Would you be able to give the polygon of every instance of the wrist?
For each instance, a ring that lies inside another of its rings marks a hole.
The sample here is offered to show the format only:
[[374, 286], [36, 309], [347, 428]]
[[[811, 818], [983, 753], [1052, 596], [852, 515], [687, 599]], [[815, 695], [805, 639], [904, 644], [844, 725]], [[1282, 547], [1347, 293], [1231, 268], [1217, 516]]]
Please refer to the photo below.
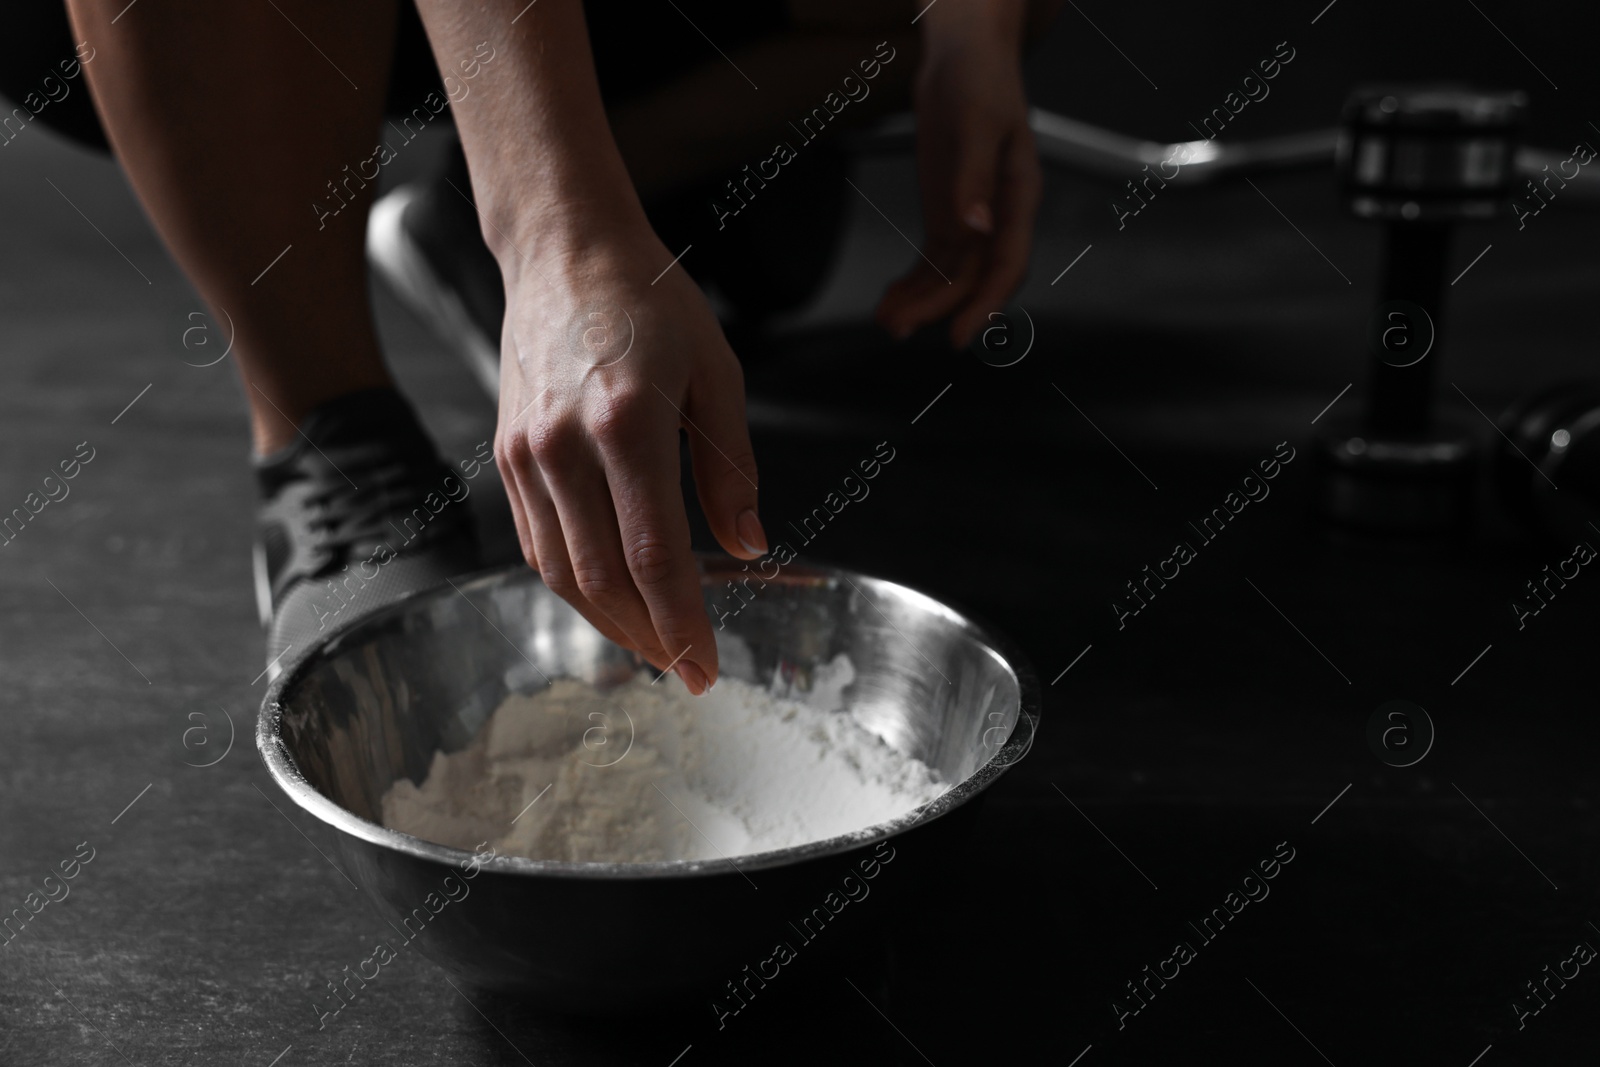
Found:
[[546, 194], [520, 203], [493, 207], [482, 214], [484, 239], [499, 265], [508, 291], [528, 276], [548, 282], [598, 271], [610, 273], [638, 251], [658, 242], [631, 185], [608, 191], [593, 188], [566, 194]]
[[503, 238], [492, 250], [497, 258], [508, 295], [524, 285], [553, 294], [564, 292], [589, 292], [596, 287], [632, 289], [649, 282], [671, 258], [640, 209], [635, 218], [611, 205], [566, 202], [542, 208], [523, 229], [514, 246]]

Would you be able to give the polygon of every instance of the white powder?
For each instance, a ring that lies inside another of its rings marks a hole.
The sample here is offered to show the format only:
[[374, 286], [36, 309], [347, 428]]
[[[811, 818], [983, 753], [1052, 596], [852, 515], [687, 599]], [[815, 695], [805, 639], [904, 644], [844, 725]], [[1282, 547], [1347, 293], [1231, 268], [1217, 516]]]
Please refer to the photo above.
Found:
[[469, 746], [451, 755], [437, 751], [421, 788], [404, 778], [395, 782], [382, 800], [384, 825], [426, 840], [470, 850], [486, 839], [498, 852], [538, 859], [605, 862], [711, 859], [789, 847], [875, 825], [908, 813], [948, 789], [925, 764], [892, 748], [836, 707], [855, 671], [842, 655], [817, 671], [807, 704], [726, 677], [702, 698], [691, 697], [674, 674], [653, 685], [645, 673], [606, 691], [576, 680], [561, 679], [534, 695], [508, 695]]

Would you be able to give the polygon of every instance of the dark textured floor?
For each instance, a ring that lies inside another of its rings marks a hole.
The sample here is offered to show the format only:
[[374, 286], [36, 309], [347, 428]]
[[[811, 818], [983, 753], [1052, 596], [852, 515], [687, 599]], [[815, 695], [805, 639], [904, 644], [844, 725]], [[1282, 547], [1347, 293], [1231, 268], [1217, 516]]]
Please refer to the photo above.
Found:
[[[1340, 545], [1307, 519], [1311, 419], [1363, 371], [1360, 338], [1376, 275], [1377, 234], [1340, 216], [1325, 174], [1164, 197], [1117, 233], [1101, 185], [1053, 178], [1030, 285], [1019, 299], [1037, 326], [1028, 358], [1002, 370], [923, 338], [897, 349], [861, 325], [873, 292], [914, 254], [878, 214], [860, 203], [841, 267], [817, 308], [784, 336], [747, 355], [768, 522], [809, 510], [865, 448], [889, 439], [899, 458], [816, 542], [811, 557], [910, 583], [984, 615], [1022, 645], [1047, 688], [1039, 744], [985, 799], [975, 841], [910, 903], [844, 933], [868, 952], [847, 976], [813, 964], [718, 1032], [710, 1013], [601, 1027], [543, 1021], [520, 1004], [452, 988], [425, 959], [402, 962], [321, 1032], [312, 999], [383, 932], [381, 922], [320, 856], [328, 837], [280, 798], [249, 739], [264, 682], [247, 556], [252, 504], [242, 397], [228, 361], [197, 368], [220, 351], [114, 167], [31, 131], [0, 158], [6, 237], [0, 295], [0, 509], [9, 510], [84, 441], [94, 454], [70, 488], [0, 551], [0, 912], [9, 913], [74, 851], [93, 860], [0, 951], [0, 1064], [498, 1063], [847, 1062], [1592, 1064], [1600, 980], [1584, 970], [1520, 1029], [1510, 1003], [1583, 940], [1600, 947], [1592, 649], [1599, 587], [1581, 580], [1519, 633], [1505, 604], [1553, 555], [1490, 515], [1475, 538], [1454, 548], [1404, 553]], [[1596, 216], [1574, 211], [1464, 234], [1455, 265], [1494, 245], [1453, 290], [1442, 375], [1491, 412], [1541, 383], [1593, 369]], [[392, 361], [450, 458], [491, 437], [493, 409], [415, 324], [381, 292], [375, 296]], [[1281, 440], [1301, 450], [1273, 488], [1121, 631], [1109, 602]], [[1369, 714], [1394, 697], [1426, 706], [1438, 731], [1429, 757], [1406, 771], [1381, 764], [1365, 741]], [[1295, 858], [1214, 945], [1189, 930], [1284, 841]], [[1119, 1029], [1112, 1003], [1179, 941], [1197, 942], [1198, 957]], [[865, 162], [856, 181], [915, 235], [905, 160]], [[504, 551], [507, 529], [487, 491], [474, 495]], [[1096, 70], [1144, 91], [1114, 55]]]

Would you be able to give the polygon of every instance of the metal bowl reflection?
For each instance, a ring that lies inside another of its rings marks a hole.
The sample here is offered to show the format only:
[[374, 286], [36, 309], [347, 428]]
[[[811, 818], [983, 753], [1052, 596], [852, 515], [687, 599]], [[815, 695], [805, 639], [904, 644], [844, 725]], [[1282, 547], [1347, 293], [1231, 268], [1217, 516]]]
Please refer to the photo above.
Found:
[[[257, 744], [271, 776], [295, 804], [334, 831], [347, 876], [360, 886], [394, 931], [459, 979], [481, 986], [521, 992], [554, 1011], [608, 1012], [714, 989], [783, 925], [787, 908], [813, 904], [882, 841], [934, 832], [1028, 751], [1037, 725], [1038, 687], [1031, 670], [1005, 640], [937, 601], [900, 585], [840, 570], [789, 565], [717, 632], [721, 674], [767, 687], [780, 678], [788, 694], [804, 701], [813, 669], [845, 652], [857, 671], [843, 702], [862, 724], [955, 784], [945, 795], [898, 820], [800, 846], [723, 860], [638, 863], [575, 863], [473, 855], [381, 826], [381, 797], [399, 777], [422, 781], [435, 750], [454, 751], [467, 744], [506, 694], [534, 690], [562, 675], [604, 685], [638, 669], [633, 656], [605, 639], [520, 564], [407, 598], [333, 635], [271, 684], [258, 719]], [[708, 608], [745, 570], [732, 560], [702, 559]]]

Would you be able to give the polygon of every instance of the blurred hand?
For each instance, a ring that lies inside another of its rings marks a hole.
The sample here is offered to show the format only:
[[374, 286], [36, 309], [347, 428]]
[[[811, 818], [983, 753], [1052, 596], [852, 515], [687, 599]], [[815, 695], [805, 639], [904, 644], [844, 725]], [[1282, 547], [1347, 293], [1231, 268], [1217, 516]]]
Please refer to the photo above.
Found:
[[878, 322], [899, 338], [948, 315], [952, 345], [968, 345], [990, 312], [1000, 310], [1025, 278], [1042, 179], [1027, 114], [1020, 64], [1023, 3], [1008, 4], [938, 4], [928, 9], [924, 22], [924, 52], [915, 90], [918, 163], [926, 238], [923, 256], [908, 273], [889, 287], [877, 309]]
[[610, 639], [639, 653], [660, 669], [672, 663], [689, 690], [697, 695], [718, 677], [717, 650], [703, 598], [680, 485], [678, 428], [687, 429], [700, 501], [721, 547], [741, 559], [758, 559], [769, 547], [757, 516], [757, 471], [746, 424], [742, 370], [698, 288], [679, 264], [651, 283], [673, 256], [645, 227], [598, 235], [574, 252], [508, 268], [496, 458], [508, 491], [523, 553], [545, 582]]

